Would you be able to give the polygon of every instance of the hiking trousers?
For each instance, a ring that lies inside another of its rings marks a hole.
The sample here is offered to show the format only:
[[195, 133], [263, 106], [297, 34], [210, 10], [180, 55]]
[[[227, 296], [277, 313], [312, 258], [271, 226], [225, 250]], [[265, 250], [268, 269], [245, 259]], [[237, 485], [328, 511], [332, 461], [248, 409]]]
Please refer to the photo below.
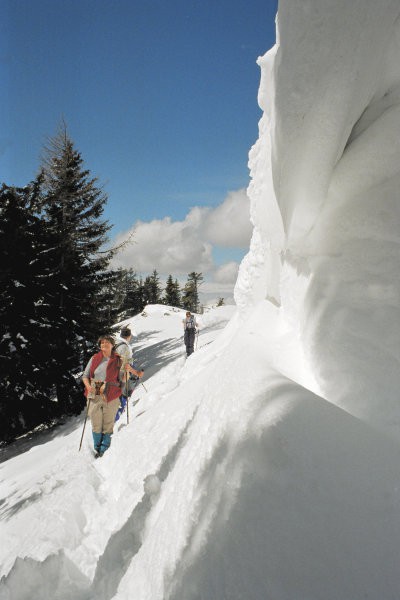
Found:
[[101, 433], [112, 434], [116, 415], [120, 404], [120, 399], [117, 398], [109, 402], [105, 400], [104, 396], [96, 396], [96, 399], [91, 401], [89, 408], [89, 416], [91, 419], [93, 433]]
[[195, 329], [186, 329], [184, 333], [184, 344], [185, 342], [187, 356], [188, 356], [194, 352], [194, 345], [196, 332]]

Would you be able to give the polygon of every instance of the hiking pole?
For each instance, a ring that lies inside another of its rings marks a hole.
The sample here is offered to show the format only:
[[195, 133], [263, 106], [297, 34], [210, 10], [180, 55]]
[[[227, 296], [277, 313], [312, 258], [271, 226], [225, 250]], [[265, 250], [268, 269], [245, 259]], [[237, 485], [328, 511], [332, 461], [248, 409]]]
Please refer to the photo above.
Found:
[[126, 403], [127, 415], [127, 424], [129, 424], [129, 404], [128, 385], [128, 371], [126, 371], [125, 384], [125, 391], [127, 399]]
[[128, 397], [128, 394], [127, 397], [127, 405], [126, 403], [127, 409], [127, 422], [129, 425], [129, 402], [132, 397], [133, 394], [138, 385], [139, 382], [139, 378], [138, 377], [136, 381], [135, 379], [134, 385]]
[[86, 408], [86, 412], [83, 429], [78, 452], [79, 451], [81, 450], [82, 443], [84, 435], [86, 424], [86, 422], [87, 420], [89, 407], [91, 400], [89, 397]]
[[140, 382], [141, 384], [144, 388], [147, 394], [147, 389], [146, 388], [142, 382]]

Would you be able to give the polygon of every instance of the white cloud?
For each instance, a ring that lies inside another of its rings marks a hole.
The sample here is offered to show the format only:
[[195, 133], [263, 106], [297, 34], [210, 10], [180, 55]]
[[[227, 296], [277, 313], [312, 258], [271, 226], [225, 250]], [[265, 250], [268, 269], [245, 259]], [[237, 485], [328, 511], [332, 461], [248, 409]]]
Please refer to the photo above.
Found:
[[226, 247], [232, 247], [245, 248], [249, 246], [250, 239], [252, 231], [252, 226], [250, 220], [250, 202], [247, 196], [245, 188], [236, 191], [230, 192], [221, 205], [210, 211], [205, 218], [204, 229], [205, 237], [213, 244]]
[[151, 272], [154, 268], [160, 273], [170, 273], [177, 275], [195, 270], [201, 272], [210, 270], [213, 266], [213, 262], [211, 254], [212, 249], [211, 244], [201, 239], [197, 228], [192, 226], [187, 218], [183, 221], [172, 221], [168, 216], [161, 220], [156, 220], [146, 223], [140, 221], [136, 222], [132, 230], [119, 236], [115, 243], [127, 238], [133, 229], [133, 242], [115, 258], [115, 266], [131, 267], [138, 272]]
[[[173, 221], [169, 217], [149, 222], [137, 221], [130, 230], [121, 234], [114, 240], [113, 245], [120, 243], [133, 232], [133, 243], [117, 255], [112, 266], [132, 267], [136, 271], [142, 273], [151, 272], [154, 268], [161, 274], [171, 274], [178, 276], [194, 270], [206, 274], [214, 270], [215, 266], [212, 256], [213, 245], [243, 248], [249, 245], [251, 230], [249, 211], [249, 202], [244, 189], [229, 193], [221, 205], [215, 208], [205, 207], [193, 207], [182, 221]], [[233, 279], [234, 263], [228, 263], [226, 268], [220, 267], [216, 270], [214, 276], [220, 279], [220, 284]]]
[[237, 262], [232, 261], [222, 265], [215, 270], [213, 274], [213, 281], [220, 284], [228, 284], [232, 285], [236, 282], [239, 266]]

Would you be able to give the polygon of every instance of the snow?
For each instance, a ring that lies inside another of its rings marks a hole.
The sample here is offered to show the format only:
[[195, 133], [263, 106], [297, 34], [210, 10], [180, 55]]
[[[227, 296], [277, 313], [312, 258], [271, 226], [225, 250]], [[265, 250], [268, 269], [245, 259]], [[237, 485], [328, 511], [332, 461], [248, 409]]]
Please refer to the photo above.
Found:
[[258, 60], [262, 72], [258, 100], [263, 111], [258, 139], [249, 156], [251, 213], [254, 229], [249, 251], [240, 267], [235, 292], [236, 306], [212, 308], [198, 318], [201, 328], [195, 353], [185, 361], [181, 310], [158, 305], [127, 321], [134, 331], [133, 355], [145, 368], [145, 379], [133, 394], [128, 425], [123, 416], [116, 426], [111, 448], [99, 461], [92, 458], [90, 424], [78, 453], [84, 414], [50, 433], [20, 440], [4, 452], [0, 467], [1, 565], [0, 599], [142, 600], [397, 600], [400, 596], [400, 414], [398, 396], [400, 373], [400, 250], [399, 173], [400, 5], [397, 0], [305, 0], [300, 3], [280, 0], [277, 24], [277, 45]]

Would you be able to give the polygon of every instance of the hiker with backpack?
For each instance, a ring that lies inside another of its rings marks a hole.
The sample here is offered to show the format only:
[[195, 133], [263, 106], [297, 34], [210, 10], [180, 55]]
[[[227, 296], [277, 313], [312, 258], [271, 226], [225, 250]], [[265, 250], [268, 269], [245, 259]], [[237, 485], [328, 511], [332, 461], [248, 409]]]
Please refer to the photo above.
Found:
[[198, 325], [194, 315], [192, 315], [190, 311], [187, 311], [185, 319], [183, 319], [184, 335], [184, 341], [186, 348], [186, 352], [187, 356], [191, 355], [194, 351], [195, 336], [198, 329]]
[[128, 364], [131, 368], [127, 371], [122, 389], [122, 393], [120, 397], [120, 405], [116, 414], [115, 421], [119, 421], [118, 420], [125, 409], [128, 399], [132, 392], [138, 380], [143, 376], [144, 370], [136, 368], [136, 367], [132, 361], [132, 352], [130, 344], [133, 337], [131, 329], [127, 326], [126, 326], [121, 329], [120, 336], [115, 343], [114, 350], [120, 355], [123, 365]]
[[122, 386], [126, 378], [125, 373], [135, 371], [128, 363], [124, 364], [120, 355], [116, 353], [114, 347], [115, 341], [112, 335], [101, 335], [98, 341], [101, 350], [93, 355], [87, 364], [82, 377], [82, 381], [85, 387], [85, 395], [87, 399], [87, 413], [91, 420], [95, 454], [96, 458], [103, 456], [104, 452], [110, 447], [115, 419], [120, 403], [119, 399], [122, 391]]

